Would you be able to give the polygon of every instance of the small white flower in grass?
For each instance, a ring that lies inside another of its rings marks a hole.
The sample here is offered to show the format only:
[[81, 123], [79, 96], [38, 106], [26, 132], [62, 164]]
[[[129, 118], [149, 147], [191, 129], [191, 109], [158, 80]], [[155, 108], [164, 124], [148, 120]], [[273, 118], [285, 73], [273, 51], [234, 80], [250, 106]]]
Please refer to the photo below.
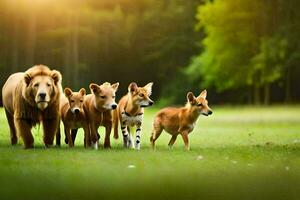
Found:
[[248, 163], [247, 166], [251, 167], [254, 166], [252, 163]]
[[198, 155], [196, 159], [198, 160], [202, 160], [204, 157], [202, 155]]
[[224, 158], [227, 160], [230, 158], [227, 156]]
[[285, 166], [285, 170], [288, 171], [290, 170], [289, 166]]
[[131, 169], [136, 168], [136, 166], [134, 165], [128, 165], [128, 168]]
[[230, 161], [234, 164], [237, 164], [238, 162], [234, 160]]

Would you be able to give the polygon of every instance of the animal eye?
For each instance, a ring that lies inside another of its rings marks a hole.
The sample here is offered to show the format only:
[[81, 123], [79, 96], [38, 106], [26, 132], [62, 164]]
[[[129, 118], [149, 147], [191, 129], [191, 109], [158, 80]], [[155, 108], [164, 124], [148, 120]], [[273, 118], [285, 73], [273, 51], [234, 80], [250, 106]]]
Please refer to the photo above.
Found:
[[71, 99], [71, 103], [74, 103], [76, 101], [72, 100]]
[[34, 86], [34, 87], [38, 87], [39, 85], [39, 83], [35, 83]]
[[47, 83], [47, 86], [50, 87], [52, 85], [49, 83]]
[[105, 96], [99, 96], [103, 99], [105, 99], [107, 97]]
[[115, 98], [115, 96], [112, 96], [112, 98]]
[[140, 97], [144, 97], [144, 94], [142, 93], [139, 94]]
[[202, 103], [199, 104], [197, 106], [201, 107], [199, 106], [202, 106]]
[[84, 100], [80, 100], [81, 104], [83, 101]]

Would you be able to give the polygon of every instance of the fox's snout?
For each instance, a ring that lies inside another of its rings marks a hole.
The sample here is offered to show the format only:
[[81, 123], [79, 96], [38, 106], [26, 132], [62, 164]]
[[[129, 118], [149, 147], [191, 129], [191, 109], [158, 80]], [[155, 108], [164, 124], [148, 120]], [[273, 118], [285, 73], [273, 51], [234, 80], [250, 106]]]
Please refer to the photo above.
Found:
[[112, 104], [111, 107], [113, 110], [117, 108], [117, 104]]
[[113, 110], [117, 108], [117, 104], [115, 102], [113, 103], [103, 105], [103, 108], [110, 110]]
[[151, 106], [155, 103], [153, 101], [149, 101], [149, 106]]
[[147, 101], [146, 103], [142, 103], [141, 102], [140, 107], [148, 107], [153, 105], [155, 103], [151, 100]]
[[201, 113], [206, 116], [208, 116], [212, 114], [214, 112], [211, 110], [206, 111], [208, 112], [204, 112], [202, 111]]

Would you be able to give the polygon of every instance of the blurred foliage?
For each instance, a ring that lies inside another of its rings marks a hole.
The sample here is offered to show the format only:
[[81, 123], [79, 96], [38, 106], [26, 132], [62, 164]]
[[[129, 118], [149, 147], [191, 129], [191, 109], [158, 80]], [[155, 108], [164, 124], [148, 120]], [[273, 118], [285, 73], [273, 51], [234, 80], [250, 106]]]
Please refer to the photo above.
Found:
[[291, 81], [291, 73], [287, 73], [292, 68], [296, 68], [300, 63], [299, 56], [300, 40], [295, 38], [300, 38], [300, 15], [298, 11], [300, 7], [300, 2], [295, 0], [215, 0], [213, 1], [208, 1], [203, 5], [199, 6], [197, 16], [198, 22], [195, 27], [199, 30], [204, 30], [206, 37], [201, 42], [204, 47], [204, 51], [194, 58], [187, 70], [187, 74], [195, 80], [201, 78], [204, 85], [208, 87], [215, 87], [219, 91], [229, 90], [241, 88], [245, 88], [247, 93], [254, 93], [248, 97], [253, 99], [253, 101], [258, 104], [261, 100], [261, 89], [263, 89], [265, 103], [270, 103], [270, 85], [285, 82], [286, 98], [287, 100], [292, 88], [287, 88], [290, 84], [285, 81]]
[[101, 83], [107, 81], [113, 82], [118, 81], [122, 84], [120, 94], [126, 92], [128, 84], [132, 81], [136, 81], [141, 86], [153, 80], [154, 84], [154, 96], [158, 97], [161, 87], [170, 80], [168, 78], [175, 75], [177, 70], [187, 65], [191, 55], [196, 54], [197, 50], [196, 41], [201, 40], [201, 34], [194, 32], [195, 16], [196, 10], [201, 0], [193, 0], [189, 1], [181, 0], [165, 0], [161, 1], [151, 0], [90, 0], [86, 1], [80, 0], [73, 1], [69, 0], [55, 1], [45, 0], [41, 1], [23, 0], [0, 0], [1, 17], [0, 22], [0, 47], [0, 66], [5, 72], [1, 77], [1, 84], [10, 73], [26, 69], [34, 64], [42, 63], [58, 69], [63, 73], [63, 85], [77, 89], [81, 87], [87, 87], [90, 82]]
[[162, 104], [173, 104], [184, 103], [187, 91], [198, 93], [205, 88], [209, 89], [209, 97], [214, 103], [239, 102], [271, 102], [296, 101], [300, 99], [300, 92], [297, 87], [299, 83], [300, 41], [300, 2], [293, 0], [182, 0], [84, 0], [0, 0], [0, 82], [1, 86], [9, 75], [17, 71], [23, 71], [35, 64], [45, 64], [62, 72], [64, 87], [71, 87], [75, 90], [83, 86], [87, 89], [90, 82], [102, 83], [106, 81], [121, 83], [118, 98], [126, 92], [128, 83], [134, 81], [142, 85], [154, 81], [154, 100], [160, 99]]

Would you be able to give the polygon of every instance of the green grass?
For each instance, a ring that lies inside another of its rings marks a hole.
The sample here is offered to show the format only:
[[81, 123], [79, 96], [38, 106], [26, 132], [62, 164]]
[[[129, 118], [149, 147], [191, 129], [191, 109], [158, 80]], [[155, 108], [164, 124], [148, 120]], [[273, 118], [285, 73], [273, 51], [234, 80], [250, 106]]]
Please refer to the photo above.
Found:
[[[3, 109], [0, 110], [0, 199], [136, 199], [283, 199], [300, 199], [300, 106], [276, 106], [274, 107], [215, 107], [213, 116], [207, 117], [201, 116], [194, 131], [190, 136], [190, 145], [192, 149], [188, 152], [184, 151], [183, 141], [179, 136], [172, 151], [167, 146], [170, 136], [164, 132], [158, 140], [156, 152], [150, 149], [149, 141], [152, 119], [157, 109], [147, 109], [144, 120], [141, 151], [122, 149], [121, 138], [117, 141], [112, 140], [112, 150], [101, 150], [83, 149], [82, 132], [79, 132], [75, 148], [71, 149], [64, 145], [60, 148], [45, 149], [41, 143], [42, 131], [34, 130], [36, 148], [31, 150], [23, 150], [21, 145], [14, 147], [9, 146], [9, 133]], [[103, 129], [101, 129], [101, 143], [103, 136]]]

